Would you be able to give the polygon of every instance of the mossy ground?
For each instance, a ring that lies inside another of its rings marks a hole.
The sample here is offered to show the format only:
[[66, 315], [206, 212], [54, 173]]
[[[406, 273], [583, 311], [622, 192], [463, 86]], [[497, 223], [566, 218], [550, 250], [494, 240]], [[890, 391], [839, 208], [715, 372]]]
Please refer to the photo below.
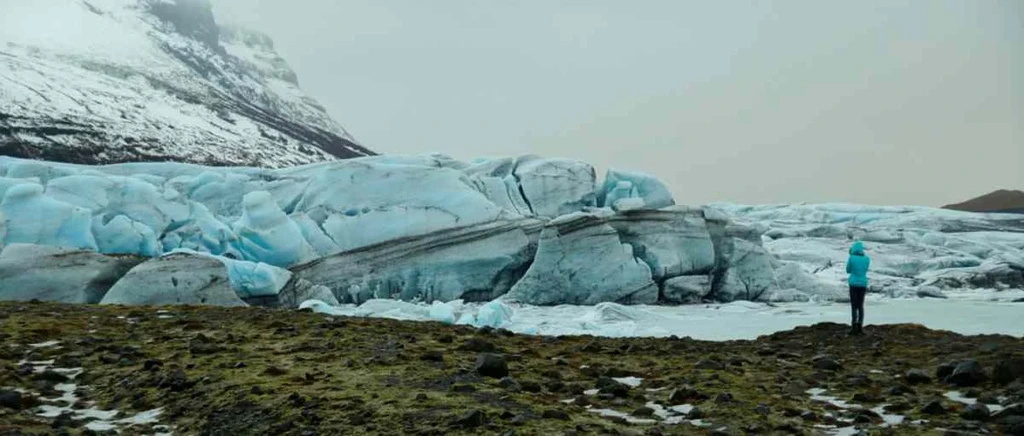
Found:
[[[134, 308], [3, 302], [0, 309], [0, 386], [39, 392], [50, 387], [18, 365], [20, 361], [57, 359], [57, 365], [81, 366], [80, 397], [126, 414], [162, 407], [161, 424], [170, 426], [175, 434], [382, 434], [701, 434], [710, 433], [821, 434], [829, 415], [853, 417], [859, 414], [809, 399], [807, 388], [826, 388], [829, 395], [872, 407], [884, 404], [906, 404], [907, 423], [887, 429], [879, 417], [864, 412], [857, 426], [872, 433], [931, 434], [940, 428], [979, 432], [1004, 432], [998, 423], [966, 421], [958, 416], [963, 405], [944, 398], [945, 414], [925, 415], [920, 408], [954, 388], [936, 381], [908, 387], [901, 376], [916, 367], [933, 376], [939, 364], [971, 357], [990, 370], [1010, 355], [1024, 355], [1024, 339], [1001, 336], [962, 336], [912, 325], [868, 326], [866, 336], [847, 337], [845, 325], [823, 324], [782, 332], [752, 341], [707, 342], [688, 339], [536, 337], [419, 322], [331, 317], [305, 312], [248, 308], [231, 309], [200, 307]], [[634, 424], [592, 413], [585, 406], [631, 413], [651, 401], [669, 406], [672, 391], [690, 386], [700, 396], [687, 402], [701, 408], [707, 428], [687, 424]], [[50, 419], [35, 417], [33, 408], [19, 411], [0, 407], [0, 434], [85, 434], [82, 421], [55, 430]], [[489, 350], [504, 356], [519, 389], [477, 374], [474, 368], [479, 353]], [[642, 384], [619, 396], [583, 394], [604, 377], [642, 377]], [[1021, 392], [989, 380], [976, 387], [979, 393], [1002, 397], [1004, 402], [1021, 401]], [[842, 365], [838, 370], [815, 369], [813, 358], [829, 354]], [[153, 434], [152, 427], [138, 426], [122, 429], [122, 434]], [[35, 348], [28, 345], [57, 340], [58, 346]], [[910, 388], [905, 393], [891, 392], [896, 385]], [[719, 401], [728, 392], [733, 400]]]

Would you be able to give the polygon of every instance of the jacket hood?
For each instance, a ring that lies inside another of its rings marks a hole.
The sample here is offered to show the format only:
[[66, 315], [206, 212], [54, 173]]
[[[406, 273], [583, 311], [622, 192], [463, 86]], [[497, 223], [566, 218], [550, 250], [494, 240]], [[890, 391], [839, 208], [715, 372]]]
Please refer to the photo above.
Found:
[[865, 250], [864, 245], [861, 241], [857, 241], [852, 244], [852, 245], [850, 249], [850, 254], [857, 255], [865, 255]]

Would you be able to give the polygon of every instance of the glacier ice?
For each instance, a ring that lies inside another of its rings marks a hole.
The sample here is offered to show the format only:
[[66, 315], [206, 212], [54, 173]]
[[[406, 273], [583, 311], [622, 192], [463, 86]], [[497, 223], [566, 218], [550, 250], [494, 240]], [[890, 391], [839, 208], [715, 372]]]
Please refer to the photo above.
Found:
[[96, 304], [120, 278], [135, 266], [143, 262], [145, 258], [134, 256], [107, 256], [87, 250], [15, 243], [5, 246], [0, 254], [0, 300], [28, 301], [34, 299], [51, 302]]
[[675, 202], [670, 192], [662, 182], [653, 176], [638, 172], [609, 169], [606, 174], [603, 186], [598, 199], [601, 205], [607, 207], [612, 207], [623, 199], [634, 198], [642, 199], [646, 208], [651, 209], [658, 209], [675, 205]]
[[93, 221], [93, 232], [96, 240], [98, 251], [110, 254], [136, 254], [149, 257], [156, 257], [162, 252], [156, 235], [150, 227], [131, 219], [124, 215], [117, 215], [107, 222]]
[[430, 307], [428, 317], [433, 320], [448, 324], [454, 324], [456, 321], [456, 311], [452, 304], [447, 303], [443, 303], [439, 301], [435, 301]]
[[[339, 305], [339, 302], [329, 288], [325, 286], [314, 284], [306, 280], [298, 279], [287, 283], [277, 294], [275, 298], [271, 299], [272, 304], [267, 304], [288, 307], [298, 307], [303, 301], [310, 300], [317, 300], [330, 305]], [[260, 303], [259, 299], [254, 302]]]
[[675, 277], [665, 280], [662, 286], [662, 301], [666, 303], [675, 304], [682, 304], [699, 303], [711, 293], [711, 278], [707, 275], [697, 275], [695, 276], [683, 276]]
[[652, 279], [650, 267], [634, 255], [632, 247], [621, 242], [618, 232], [600, 214], [576, 213], [549, 222], [542, 231], [533, 263], [523, 276], [508, 293], [509, 298], [523, 303], [544, 305], [555, 304], [594, 304], [610, 301], [622, 301], [637, 304], [657, 302], [658, 290]]
[[[580, 162], [531, 156], [462, 162], [440, 155], [422, 156], [378, 156], [275, 170], [155, 163], [85, 166], [0, 157], [0, 242], [7, 246], [30, 244], [73, 250], [93, 265], [136, 256], [153, 259], [134, 268], [170, 274], [163, 280], [107, 267], [98, 289], [126, 302], [149, 302], [119, 282], [151, 287], [155, 301], [220, 302], [294, 307], [310, 299], [329, 304], [358, 304], [385, 299], [427, 303], [507, 301], [546, 305], [615, 303], [640, 304], [748, 300], [777, 301], [844, 300], [846, 251], [852, 237], [868, 241], [873, 261], [871, 290], [889, 295], [914, 294], [919, 287], [1010, 289], [1024, 287], [1024, 219], [1018, 216], [978, 214], [909, 207], [881, 207], [836, 204], [760, 206], [719, 204], [697, 207], [676, 206], [662, 182], [641, 173], [612, 170], [598, 183], [592, 166]], [[194, 290], [206, 285], [169, 283], [174, 268], [198, 265], [218, 280], [211, 295]], [[464, 312], [460, 306], [437, 306], [439, 321], [474, 324], [494, 324], [491, 310]], [[61, 274], [39, 288], [53, 289], [73, 276], [88, 282], [89, 273]], [[85, 286], [72, 285], [66, 295], [73, 295]], [[170, 261], [169, 252], [189, 258]], [[56, 299], [94, 299], [57, 295]]]
[[618, 233], [621, 241], [632, 246], [635, 256], [645, 262], [651, 269], [653, 278], [657, 281], [683, 275], [708, 274], [715, 266], [715, 253], [712, 239], [701, 210], [678, 207], [672, 207], [658, 210], [636, 210], [613, 215], [607, 221]]
[[241, 218], [233, 224], [232, 228], [239, 238], [239, 250], [246, 259], [257, 259], [275, 266], [285, 267], [315, 258], [312, 246], [307, 242], [299, 225], [287, 216], [278, 206], [269, 192], [263, 191], [254, 191], [246, 194], [243, 198], [243, 209]]
[[535, 221], [496, 221], [484, 224], [451, 229], [422, 236], [411, 237], [346, 252], [294, 267], [293, 270], [298, 277], [329, 287], [342, 303], [361, 303], [370, 299], [389, 298], [424, 302], [461, 300], [472, 301], [487, 301], [506, 293], [533, 257], [530, 234], [537, 225]]
[[476, 312], [474, 326], [479, 327], [485, 327], [498, 328], [508, 323], [514, 315], [514, 310], [509, 306], [500, 300], [494, 300], [481, 306]]
[[4, 244], [22, 243], [97, 250], [97, 246], [92, 230], [92, 217], [87, 209], [59, 201], [44, 194], [44, 188], [38, 184], [27, 183], [9, 187], [0, 205], [0, 209], [4, 222]]
[[465, 169], [482, 193], [493, 202], [508, 210], [524, 215], [533, 215], [551, 218], [597, 206], [596, 175], [594, 168], [590, 165], [582, 162], [565, 159], [547, 159], [534, 156], [520, 157], [478, 161]]
[[187, 253], [176, 253], [144, 262], [132, 269], [111, 288], [101, 300], [99, 304], [126, 305], [194, 305], [247, 306], [232, 287], [224, 264], [216, 258]]

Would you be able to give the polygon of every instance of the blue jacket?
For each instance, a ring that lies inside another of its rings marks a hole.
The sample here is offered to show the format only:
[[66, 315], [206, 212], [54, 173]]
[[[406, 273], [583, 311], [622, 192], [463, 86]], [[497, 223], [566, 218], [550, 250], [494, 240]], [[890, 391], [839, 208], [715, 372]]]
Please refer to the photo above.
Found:
[[849, 285], [867, 288], [868, 284], [868, 279], [867, 274], [870, 264], [870, 258], [866, 256], [863, 242], [857, 241], [850, 247], [850, 256], [847, 262], [846, 271], [849, 275]]

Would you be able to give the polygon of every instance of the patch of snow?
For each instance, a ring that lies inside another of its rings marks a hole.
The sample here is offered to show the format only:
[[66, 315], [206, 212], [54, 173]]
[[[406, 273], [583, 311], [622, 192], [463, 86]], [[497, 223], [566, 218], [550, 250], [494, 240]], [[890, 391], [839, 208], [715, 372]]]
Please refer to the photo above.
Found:
[[[967, 405], [972, 405], [977, 403], [977, 399], [973, 398], [969, 398], [965, 396], [959, 391], [948, 391], [943, 395], [949, 400]], [[985, 406], [989, 409], [991, 413], [996, 413], [1003, 410], [1005, 407], [1001, 405], [997, 404], [986, 404]]]
[[642, 378], [630, 376], [631, 377], [612, 378], [616, 381], [620, 383], [628, 386], [632, 388], [635, 388], [640, 386], [643, 380]]
[[632, 416], [627, 413], [622, 412], [611, 409], [594, 409], [592, 408], [587, 410], [592, 413], [596, 413], [604, 417], [620, 418], [631, 424], [654, 424], [658, 422], [652, 419], [642, 418], [637, 418]]
[[50, 341], [43, 342], [41, 343], [29, 344], [30, 347], [37, 348], [45, 348], [57, 346], [61, 342], [56, 340], [52, 340]]

